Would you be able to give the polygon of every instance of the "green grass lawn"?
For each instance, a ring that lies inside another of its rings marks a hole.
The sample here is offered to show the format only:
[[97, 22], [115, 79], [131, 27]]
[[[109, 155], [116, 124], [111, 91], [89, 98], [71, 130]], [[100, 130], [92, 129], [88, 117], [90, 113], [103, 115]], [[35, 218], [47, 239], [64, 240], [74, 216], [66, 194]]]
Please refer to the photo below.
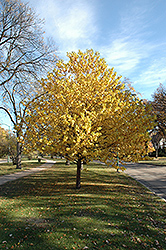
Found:
[[155, 158], [152, 159], [147, 161], [141, 161], [138, 163], [149, 164], [159, 166], [166, 166], [166, 157], [158, 157], [157, 159]]
[[166, 203], [160, 199], [134, 180], [123, 173], [118, 173], [114, 170], [105, 166], [93, 163], [88, 164], [88, 171], [81, 172], [81, 189], [75, 190], [76, 172], [76, 165], [66, 166], [63, 161], [58, 161], [53, 167], [32, 176], [28, 176], [9, 183], [9, 182], [0, 187], [0, 249], [46, 250], [49, 249], [59, 250], [66, 249], [74, 249], [78, 250], [85, 249], [114, 249], [118, 250], [127, 249], [146, 249], [151, 250], [159, 249], [166, 250]]
[[11, 163], [0, 163], [0, 176], [8, 174], [10, 174], [21, 171], [30, 169], [36, 167], [37, 167], [43, 164], [44, 162], [45, 161], [41, 161], [39, 164], [38, 160], [23, 160], [22, 163], [22, 169], [16, 169], [16, 165], [14, 165]]

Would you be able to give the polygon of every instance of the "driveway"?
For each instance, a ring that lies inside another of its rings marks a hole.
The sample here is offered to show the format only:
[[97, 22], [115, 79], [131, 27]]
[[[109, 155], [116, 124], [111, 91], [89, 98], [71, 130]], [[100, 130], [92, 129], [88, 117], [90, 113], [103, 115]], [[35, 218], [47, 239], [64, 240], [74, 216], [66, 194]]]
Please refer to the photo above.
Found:
[[128, 164], [124, 167], [126, 167], [125, 173], [132, 177], [143, 184], [144, 185], [157, 195], [166, 201], [166, 166], [156, 166], [145, 164], [137, 164], [133, 163], [135, 164]]

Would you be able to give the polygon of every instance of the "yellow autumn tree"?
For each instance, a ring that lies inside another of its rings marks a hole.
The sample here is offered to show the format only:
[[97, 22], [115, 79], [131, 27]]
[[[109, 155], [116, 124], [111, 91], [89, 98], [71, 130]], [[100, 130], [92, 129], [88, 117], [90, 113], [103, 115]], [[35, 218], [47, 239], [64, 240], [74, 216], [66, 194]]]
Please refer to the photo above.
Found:
[[117, 75], [113, 68], [110, 69], [103, 58], [101, 58], [99, 53], [92, 50], [88, 50], [84, 53], [80, 51], [78, 53], [72, 52], [67, 54], [69, 62], [59, 61], [53, 72], [48, 74], [47, 78], [40, 81], [43, 89], [46, 94], [35, 100], [28, 107], [26, 119], [25, 123], [27, 128], [24, 138], [27, 148], [36, 148], [42, 152], [59, 152], [69, 160], [77, 162], [77, 169], [76, 188], [80, 188], [81, 161], [85, 160], [91, 160], [99, 158], [101, 160], [116, 167], [116, 159], [118, 152], [120, 161], [125, 160], [137, 160], [146, 150], [146, 144], [150, 140], [147, 131], [151, 124], [149, 113], [149, 108], [137, 96], [131, 88], [125, 86], [120, 80], [121, 77]]

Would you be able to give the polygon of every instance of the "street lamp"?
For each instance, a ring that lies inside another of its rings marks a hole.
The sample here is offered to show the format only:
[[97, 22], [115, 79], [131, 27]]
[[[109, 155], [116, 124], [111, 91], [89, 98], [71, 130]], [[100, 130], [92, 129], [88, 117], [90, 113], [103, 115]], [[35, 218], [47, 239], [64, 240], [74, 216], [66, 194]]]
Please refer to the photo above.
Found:
[[[9, 154], [10, 150], [10, 145], [8, 143], [8, 154], [7, 161], [9, 164], [10, 159], [9, 161], [10, 158], [9, 156], [10, 152]], [[3, 125], [8, 126], [9, 130], [9, 133], [10, 131], [10, 126], [8, 124], [2, 123], [0, 125]], [[10, 133], [9, 134], [10, 137]]]

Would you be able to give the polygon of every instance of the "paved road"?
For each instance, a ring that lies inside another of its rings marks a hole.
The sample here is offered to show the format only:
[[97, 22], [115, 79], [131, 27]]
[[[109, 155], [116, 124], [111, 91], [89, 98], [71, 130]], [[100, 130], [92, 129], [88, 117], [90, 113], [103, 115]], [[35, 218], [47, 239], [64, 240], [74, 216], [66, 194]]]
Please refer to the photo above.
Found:
[[7, 162], [7, 159], [0, 159], [0, 163], [4, 163]]
[[138, 181], [145, 185], [147, 187], [157, 195], [162, 198], [166, 201], [166, 166], [156, 166], [145, 164], [129, 164], [125, 166], [126, 168], [125, 173], [136, 179]]
[[46, 169], [47, 168], [52, 166], [55, 162], [56, 161], [47, 160], [46, 163], [45, 163], [42, 165], [38, 167], [27, 170], [22, 171], [7, 175], [0, 176], [0, 185], [2, 185], [9, 181], [12, 181], [25, 176], [41, 171]]

